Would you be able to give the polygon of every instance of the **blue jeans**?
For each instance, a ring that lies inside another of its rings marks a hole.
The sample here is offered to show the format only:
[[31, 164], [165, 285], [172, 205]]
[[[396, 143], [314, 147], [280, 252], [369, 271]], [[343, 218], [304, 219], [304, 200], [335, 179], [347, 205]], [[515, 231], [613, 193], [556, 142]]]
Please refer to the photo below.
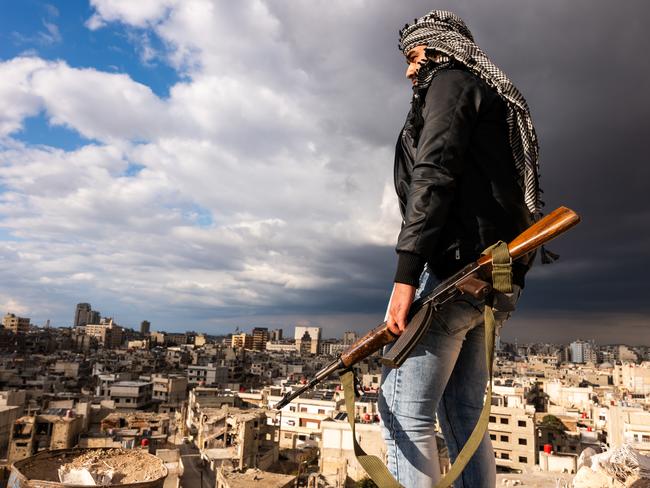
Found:
[[[399, 369], [383, 368], [379, 407], [387, 450], [388, 469], [405, 488], [430, 488], [439, 480], [440, 472], [434, 429], [436, 411], [452, 462], [456, 458], [476, 424], [482, 408], [488, 375], [485, 360], [483, 301], [464, 297], [447, 304], [435, 314], [429, 329], [403, 365]], [[492, 446], [487, 431], [481, 444], [461, 475], [454, 483], [454, 487], [473, 488], [494, 488], [496, 481], [496, 468]], [[520, 291], [517, 286], [513, 293], [501, 296], [500, 311], [495, 317], [500, 325], [510, 315]], [[425, 270], [422, 275], [416, 298], [430, 291], [440, 282]]]

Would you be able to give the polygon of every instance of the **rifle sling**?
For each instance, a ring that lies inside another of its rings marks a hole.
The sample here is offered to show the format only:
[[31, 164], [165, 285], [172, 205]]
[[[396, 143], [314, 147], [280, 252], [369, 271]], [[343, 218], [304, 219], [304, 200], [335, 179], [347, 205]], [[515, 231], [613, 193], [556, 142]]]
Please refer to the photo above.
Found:
[[392, 475], [384, 463], [376, 456], [366, 454], [357, 441], [355, 431], [355, 402], [354, 373], [351, 369], [347, 369], [342, 373], [340, 377], [343, 388], [346, 406], [347, 416], [351, 429], [355, 457], [359, 463], [379, 488], [403, 488]]
[[[496, 325], [492, 306], [486, 300], [484, 315], [486, 364], [488, 372], [488, 383], [483, 408], [472, 433], [459, 453], [450, 469], [438, 483], [435, 488], [448, 488], [462, 472], [483, 440], [488, 426], [491, 407], [494, 348]], [[379, 488], [403, 488], [392, 475], [384, 464], [378, 457], [366, 454], [356, 440], [355, 429], [355, 400], [354, 373], [350, 368], [341, 374], [341, 378], [345, 399], [347, 416], [351, 429], [355, 456], [360, 464]], [[512, 262], [506, 243], [500, 241], [487, 249], [481, 254], [492, 254], [492, 271], [493, 289], [498, 292], [507, 293], [512, 292], [512, 273], [511, 266]]]

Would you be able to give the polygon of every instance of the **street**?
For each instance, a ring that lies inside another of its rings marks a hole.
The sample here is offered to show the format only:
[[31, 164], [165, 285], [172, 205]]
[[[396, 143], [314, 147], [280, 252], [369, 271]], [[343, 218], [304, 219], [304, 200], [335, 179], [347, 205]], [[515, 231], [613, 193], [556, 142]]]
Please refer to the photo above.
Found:
[[[200, 457], [199, 449], [193, 444], [183, 444], [179, 447], [184, 468], [184, 473], [181, 479], [181, 488], [213, 488], [216, 483], [214, 474], [207, 466], [203, 468], [203, 463]], [[203, 474], [203, 481], [201, 484], [201, 471]]]

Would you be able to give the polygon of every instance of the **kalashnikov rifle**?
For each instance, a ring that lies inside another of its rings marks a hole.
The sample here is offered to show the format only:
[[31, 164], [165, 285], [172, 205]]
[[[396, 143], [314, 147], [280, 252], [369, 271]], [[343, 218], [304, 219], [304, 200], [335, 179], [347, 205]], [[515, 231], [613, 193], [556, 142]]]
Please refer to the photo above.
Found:
[[[408, 325], [403, 333], [398, 336], [389, 330], [385, 322], [373, 329], [354, 343], [336, 359], [316, 373], [314, 377], [305, 385], [292, 392], [288, 392], [274, 407], [279, 410], [306, 391], [312, 388], [335, 372], [349, 368], [391, 342], [396, 341], [389, 351], [381, 360], [383, 364], [393, 368], [400, 367], [430, 325], [429, 315], [437, 310], [444, 304], [464, 293], [469, 294], [476, 298], [485, 298], [491, 291], [491, 285], [482, 279], [491, 272], [492, 259], [490, 255], [483, 255], [476, 261], [467, 265], [459, 271], [439, 284], [433, 291], [413, 303], [408, 314]], [[532, 252], [577, 224], [581, 218], [573, 211], [565, 207], [560, 207], [536, 222], [507, 245], [512, 260], [518, 259]]]

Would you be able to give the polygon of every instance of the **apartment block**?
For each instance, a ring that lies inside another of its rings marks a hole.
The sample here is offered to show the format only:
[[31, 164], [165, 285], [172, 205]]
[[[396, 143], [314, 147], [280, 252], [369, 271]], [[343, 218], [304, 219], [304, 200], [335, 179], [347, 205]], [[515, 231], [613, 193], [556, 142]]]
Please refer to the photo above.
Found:
[[150, 404], [152, 400], [152, 395], [153, 385], [151, 382], [139, 381], [119, 381], [112, 384], [110, 388], [110, 399], [115, 402], [115, 407], [119, 409], [137, 409], [144, 408]]
[[534, 414], [534, 407], [528, 405], [506, 406], [506, 397], [494, 395], [488, 428], [494, 451], [497, 466], [513, 469], [523, 469], [535, 466], [537, 453]]
[[3, 321], [3, 325], [4, 329], [8, 330], [16, 334], [20, 333], [21, 334], [29, 332], [30, 326], [30, 318], [19, 317], [12, 313], [9, 313], [4, 316]]

